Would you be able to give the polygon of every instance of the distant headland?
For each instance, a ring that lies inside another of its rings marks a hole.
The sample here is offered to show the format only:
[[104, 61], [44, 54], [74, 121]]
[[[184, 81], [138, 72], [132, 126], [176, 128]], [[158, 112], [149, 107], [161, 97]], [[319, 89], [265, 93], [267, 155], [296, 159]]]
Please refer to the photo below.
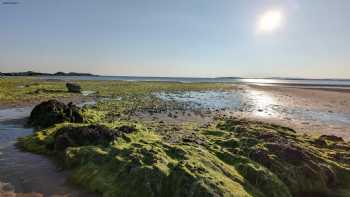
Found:
[[70, 72], [65, 73], [65, 72], [47, 73], [36, 72], [32, 71], [28, 71], [24, 72], [14, 72], [4, 73], [0, 72], [0, 76], [99, 76], [97, 75], [92, 74], [88, 73], [84, 73]]

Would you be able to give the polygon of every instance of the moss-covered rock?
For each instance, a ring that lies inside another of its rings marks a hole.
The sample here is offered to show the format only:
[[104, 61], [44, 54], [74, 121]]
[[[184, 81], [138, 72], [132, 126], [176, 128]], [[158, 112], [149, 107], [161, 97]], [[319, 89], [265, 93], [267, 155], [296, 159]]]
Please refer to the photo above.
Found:
[[88, 125], [90, 126], [74, 127], [64, 127], [58, 130], [53, 136], [54, 140], [53, 147], [55, 151], [60, 151], [64, 150], [68, 147], [84, 146], [91, 145], [99, 145], [103, 146], [107, 145], [123, 134], [117, 130], [108, 128], [102, 125]]
[[81, 123], [85, 120], [84, 119], [80, 111], [80, 108], [70, 103], [67, 105], [63, 103], [56, 100], [50, 100], [41, 103], [36, 106], [35, 106], [30, 115], [29, 122], [28, 122], [31, 126], [40, 127], [48, 127], [53, 125], [57, 123], [61, 123], [66, 121], [70, 122]]
[[[322, 136], [316, 139], [308, 136], [302, 136], [298, 135], [291, 129], [276, 125], [250, 121], [234, 119], [229, 119], [218, 124], [219, 128], [229, 131], [228, 135], [243, 140], [238, 147], [239, 152], [232, 151], [231, 154], [235, 155], [237, 153], [246, 157], [267, 169], [286, 185], [293, 196], [345, 196], [349, 195], [350, 190], [350, 185], [348, 181], [350, 177], [350, 161], [341, 161], [336, 159], [334, 153], [338, 153], [346, 151], [350, 148], [350, 144], [334, 136]], [[329, 140], [338, 145], [319, 147], [319, 139], [325, 140]], [[235, 131], [236, 124], [246, 128], [244, 132], [239, 132]], [[342, 187], [346, 187], [347, 195], [339, 194], [344, 191]], [[221, 143], [221, 139], [215, 140]], [[343, 154], [342, 158], [346, 158]]]
[[[179, 133], [172, 133], [178, 136], [176, 141], [167, 141], [165, 137], [139, 125], [131, 125], [117, 122], [106, 126], [92, 126], [72, 124], [60, 124], [55, 127], [37, 132], [33, 135], [20, 140], [21, 147], [27, 150], [39, 153], [63, 156], [65, 165], [74, 170], [70, 180], [93, 191], [102, 193], [104, 197], [121, 196], [246, 196], [276, 197], [307, 196], [333, 196], [344, 197], [350, 195], [350, 147], [349, 143], [333, 137], [322, 136], [318, 138], [298, 135], [294, 130], [276, 125], [236, 119], [225, 119], [218, 122], [217, 126], [210, 126], [206, 128], [196, 128], [197, 132]], [[321, 147], [316, 143], [317, 139], [327, 140], [331, 142], [330, 146]], [[63, 135], [65, 148], [53, 148]]]
[[77, 93], [81, 93], [81, 86], [79, 84], [75, 83], [66, 83], [66, 86], [69, 92]]

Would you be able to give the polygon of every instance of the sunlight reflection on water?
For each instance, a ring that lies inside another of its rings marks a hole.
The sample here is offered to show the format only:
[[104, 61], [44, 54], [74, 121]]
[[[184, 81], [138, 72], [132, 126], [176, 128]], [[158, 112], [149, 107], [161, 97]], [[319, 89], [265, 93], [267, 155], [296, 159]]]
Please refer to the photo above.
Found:
[[248, 108], [247, 110], [252, 112], [254, 116], [265, 117], [278, 116], [278, 114], [275, 109], [278, 108], [278, 104], [275, 98], [265, 92], [263, 92], [255, 90], [247, 90], [246, 94], [245, 94], [247, 105], [248, 103]]
[[268, 92], [248, 88], [243, 91], [206, 91], [196, 92], [196, 91], [168, 93], [163, 92], [155, 95], [164, 100], [170, 100], [188, 104], [192, 108], [200, 108], [214, 110], [227, 110], [235, 112], [242, 112], [249, 115], [261, 118], [274, 118], [290, 120], [313, 121], [327, 124], [350, 125], [350, 114], [338, 113], [330, 113], [327, 111], [320, 111], [317, 109], [308, 109], [303, 106], [289, 106], [287, 101], [280, 100]]

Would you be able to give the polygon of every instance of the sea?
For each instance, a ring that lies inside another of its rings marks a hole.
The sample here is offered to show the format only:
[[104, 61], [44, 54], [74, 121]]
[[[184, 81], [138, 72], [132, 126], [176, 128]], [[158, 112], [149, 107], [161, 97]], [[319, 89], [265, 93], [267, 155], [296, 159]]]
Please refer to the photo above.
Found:
[[326, 88], [333, 89], [331, 88], [340, 89], [350, 89], [350, 79], [314, 79], [292, 78], [238, 78], [234, 77], [212, 78], [178, 77], [153, 77], [131, 76], [43, 76], [39, 78], [50, 80], [62, 80], [66, 81], [73, 80], [102, 80], [135, 81], [147, 81], [170, 82], [193, 83], [224, 83], [247, 84], [251, 84], [265, 86], [302, 86], [306, 88]]

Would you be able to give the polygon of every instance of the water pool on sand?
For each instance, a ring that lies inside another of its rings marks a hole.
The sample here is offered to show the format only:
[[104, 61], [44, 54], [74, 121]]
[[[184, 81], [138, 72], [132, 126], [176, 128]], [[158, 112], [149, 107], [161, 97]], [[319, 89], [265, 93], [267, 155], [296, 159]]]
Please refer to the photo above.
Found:
[[81, 191], [67, 183], [68, 171], [61, 171], [51, 160], [44, 156], [34, 154], [20, 151], [15, 146], [16, 138], [26, 136], [31, 134], [33, 130], [30, 128], [24, 128], [22, 125], [24, 117], [29, 116], [30, 108], [16, 108], [10, 109], [0, 110], [0, 196], [15, 196], [19, 193], [28, 196], [62, 196], [67, 195], [70, 197], [92, 197], [97, 195]]

